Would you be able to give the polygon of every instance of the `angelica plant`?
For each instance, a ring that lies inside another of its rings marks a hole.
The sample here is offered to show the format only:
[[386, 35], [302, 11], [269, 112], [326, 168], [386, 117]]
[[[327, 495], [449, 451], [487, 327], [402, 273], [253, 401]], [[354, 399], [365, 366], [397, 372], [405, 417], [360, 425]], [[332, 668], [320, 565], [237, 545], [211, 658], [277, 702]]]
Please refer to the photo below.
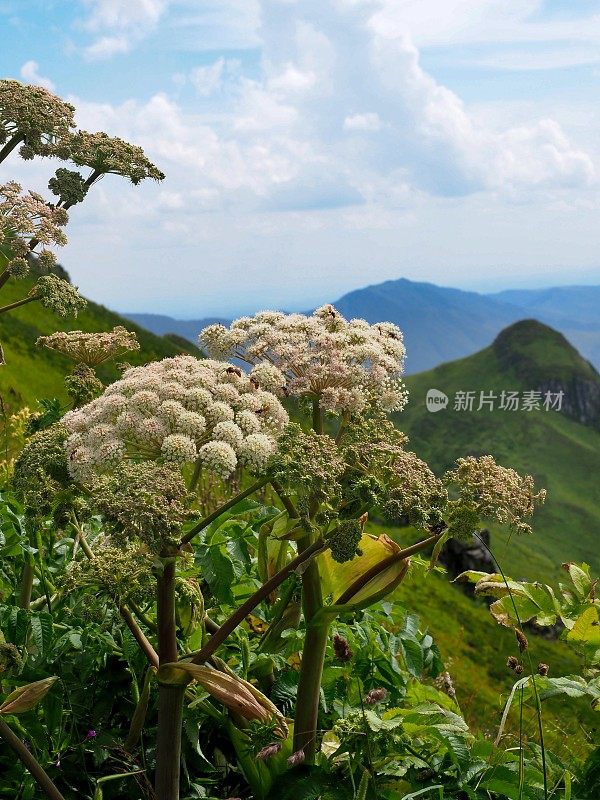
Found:
[[[322, 674], [330, 624], [340, 609], [364, 607], [392, 589], [406, 575], [405, 553], [391, 553], [378, 564], [361, 568], [361, 533], [359, 521], [373, 508], [381, 508], [392, 519], [404, 518], [430, 534], [418, 548], [440, 543], [450, 535], [473, 535], [482, 516], [492, 515], [522, 530], [521, 517], [530, 514], [542, 495], [534, 495], [532, 480], [518, 480], [516, 473], [496, 465], [492, 458], [462, 462], [442, 480], [437, 479], [426, 464], [405, 448], [407, 438], [388, 421], [387, 413], [402, 410], [407, 398], [402, 382], [405, 351], [401, 330], [389, 322], [372, 325], [361, 319], [347, 320], [332, 306], [327, 304], [309, 315], [266, 312], [234, 321], [230, 326], [210, 325], [200, 335], [200, 341], [213, 357], [239, 359], [251, 366], [250, 377], [267, 383], [280, 396], [299, 398], [301, 409], [308, 409], [312, 430], [307, 434], [298, 427], [281, 440], [280, 454], [273, 464], [273, 481], [291, 518], [299, 521], [298, 551], [307, 553], [318, 541], [326, 541], [336, 562], [354, 564], [355, 580], [328, 606], [324, 584], [324, 556], [312, 560], [303, 572], [302, 605], [306, 628], [294, 724], [294, 750], [304, 761], [313, 762], [317, 747], [317, 727]], [[447, 491], [458, 485], [461, 498], [453, 501]], [[388, 567], [396, 570], [391, 580], [386, 573]]]
[[68, 281], [51, 272], [56, 265], [56, 256], [51, 248], [64, 246], [67, 241], [64, 229], [68, 222], [68, 209], [84, 200], [91, 186], [107, 173], [122, 175], [136, 185], [145, 179], [162, 180], [165, 176], [145, 155], [140, 147], [101, 132], [93, 133], [75, 130], [74, 107], [42, 87], [24, 85], [15, 80], [0, 80], [0, 164], [21, 144], [19, 152], [25, 161], [38, 157], [52, 157], [74, 162], [77, 167], [87, 167], [91, 170], [85, 178], [80, 172], [61, 167], [49, 181], [48, 187], [54, 196], [52, 200], [46, 200], [36, 192], [23, 192], [20, 184], [10, 181], [0, 186], [0, 289], [10, 280], [23, 278], [35, 267], [39, 276], [35, 284], [24, 297], [0, 307], [1, 314], [37, 300], [62, 316], [76, 316], [85, 306], [85, 301]]

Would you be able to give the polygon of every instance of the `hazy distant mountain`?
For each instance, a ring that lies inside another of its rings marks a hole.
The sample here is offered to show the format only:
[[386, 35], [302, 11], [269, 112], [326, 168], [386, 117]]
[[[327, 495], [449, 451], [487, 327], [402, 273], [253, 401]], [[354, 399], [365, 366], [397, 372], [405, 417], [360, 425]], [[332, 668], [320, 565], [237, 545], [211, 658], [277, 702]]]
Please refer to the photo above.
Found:
[[567, 286], [538, 290], [509, 290], [489, 296], [499, 301], [517, 306], [524, 310], [524, 316], [533, 317], [549, 324], [560, 330], [587, 359], [600, 369], [600, 286]]
[[133, 321], [140, 326], [149, 330], [158, 335], [165, 335], [171, 333], [176, 334], [196, 344], [198, 335], [202, 329], [208, 325], [215, 323], [229, 324], [229, 320], [221, 318], [208, 318], [197, 320], [180, 320], [164, 315], [145, 313], [124, 313], [123, 316]]
[[[352, 291], [333, 302], [345, 316], [366, 318], [370, 323], [385, 320], [396, 323], [404, 332], [407, 348], [407, 373], [415, 373], [469, 355], [489, 345], [503, 328], [523, 318], [534, 318], [551, 325], [562, 332], [588, 360], [600, 368], [600, 287], [560, 287], [544, 290], [513, 290], [487, 295], [403, 279], [398, 279]], [[208, 318], [196, 320], [177, 320], [166, 316], [150, 314], [124, 314], [130, 319], [157, 334], [176, 333], [196, 343], [198, 332], [207, 325], [216, 322], [227, 324], [227, 320]]]
[[361, 317], [372, 323], [383, 320], [394, 322], [403, 330], [407, 351], [407, 372], [412, 373], [428, 369], [441, 363], [459, 358], [472, 353], [490, 344], [499, 331], [522, 316], [521, 310], [480, 294], [424, 283], [418, 283], [403, 279], [399, 279], [368, 287], [348, 293], [333, 303], [346, 317]]

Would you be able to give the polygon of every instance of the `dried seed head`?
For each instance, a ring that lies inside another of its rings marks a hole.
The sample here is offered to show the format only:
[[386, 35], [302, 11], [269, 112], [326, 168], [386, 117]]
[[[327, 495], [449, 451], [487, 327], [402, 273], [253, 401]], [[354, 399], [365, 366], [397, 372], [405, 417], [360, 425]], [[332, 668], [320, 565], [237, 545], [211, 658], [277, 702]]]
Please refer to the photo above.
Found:
[[333, 638], [333, 648], [335, 656], [337, 659], [343, 662], [347, 662], [351, 660], [353, 656], [353, 654], [346, 639], [339, 634], [335, 634]]
[[524, 669], [523, 665], [519, 664], [517, 664], [517, 665], [514, 669], [514, 670], [517, 675], [521, 675], [523, 673]]
[[549, 665], [545, 663], [541, 662], [538, 665], [537, 670], [539, 675], [543, 676], [547, 676], [549, 671]]
[[363, 702], [367, 705], [375, 705], [385, 699], [387, 695], [386, 689], [379, 687], [370, 690], [367, 695], [363, 698]]
[[516, 657], [512, 655], [508, 657], [507, 662], [507, 667], [511, 669], [511, 670], [515, 670], [519, 663], [517, 658]]
[[281, 751], [282, 745], [281, 743], [271, 743], [260, 750], [256, 755], [256, 760], [266, 760], [276, 755]]
[[287, 764], [291, 767], [297, 766], [305, 761], [305, 754], [303, 750], [299, 750], [292, 754], [287, 760]]
[[515, 629], [515, 633], [517, 640], [520, 652], [523, 652], [528, 649], [528, 641], [524, 633], [519, 629]]

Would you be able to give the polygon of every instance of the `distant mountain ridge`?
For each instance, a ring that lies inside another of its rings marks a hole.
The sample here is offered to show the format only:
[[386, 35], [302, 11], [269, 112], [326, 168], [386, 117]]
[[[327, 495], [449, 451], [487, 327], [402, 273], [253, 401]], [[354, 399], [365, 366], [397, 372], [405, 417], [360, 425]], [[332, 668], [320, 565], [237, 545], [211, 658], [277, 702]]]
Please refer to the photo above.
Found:
[[[559, 330], [591, 363], [600, 369], [600, 286], [570, 286], [539, 290], [510, 290], [494, 294], [483, 294], [400, 278], [355, 290], [334, 301], [334, 305], [347, 317], [360, 317], [372, 322], [384, 320], [394, 322], [403, 330], [407, 347], [407, 374], [416, 373], [471, 354], [489, 345], [503, 328], [524, 318], [534, 318]], [[228, 325], [228, 320], [213, 318], [193, 320], [177, 320], [164, 315], [125, 313], [126, 317], [157, 334], [175, 333], [195, 343], [201, 328], [216, 321]]]

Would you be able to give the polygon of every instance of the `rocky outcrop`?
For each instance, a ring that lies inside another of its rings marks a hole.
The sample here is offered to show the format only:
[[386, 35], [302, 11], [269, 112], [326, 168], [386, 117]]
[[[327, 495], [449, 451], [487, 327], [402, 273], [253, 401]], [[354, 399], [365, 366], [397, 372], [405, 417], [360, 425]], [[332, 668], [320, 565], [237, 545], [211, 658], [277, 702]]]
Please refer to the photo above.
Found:
[[[474, 536], [470, 542], [465, 542], [455, 539], [450, 539], [443, 547], [438, 561], [445, 566], [452, 579], [464, 571], [471, 570], [489, 572], [497, 572], [497, 567], [487, 548]], [[482, 530], [478, 534], [485, 544], [489, 546], [490, 534], [488, 530]]]
[[596, 382], [574, 377], [565, 383], [560, 379], [550, 379], [541, 384], [538, 388], [544, 397], [547, 391], [556, 394], [562, 391], [562, 413], [580, 423], [600, 430], [600, 381]]

